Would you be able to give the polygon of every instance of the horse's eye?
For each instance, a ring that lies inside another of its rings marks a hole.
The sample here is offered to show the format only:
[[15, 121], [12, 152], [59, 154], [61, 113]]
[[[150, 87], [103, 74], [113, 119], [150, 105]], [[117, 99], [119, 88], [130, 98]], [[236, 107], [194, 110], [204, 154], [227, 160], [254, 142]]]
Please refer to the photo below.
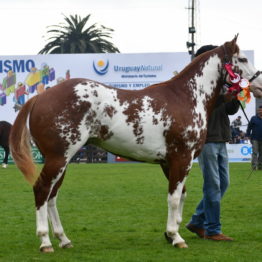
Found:
[[238, 58], [238, 61], [242, 63], [247, 63], [248, 62], [247, 58]]

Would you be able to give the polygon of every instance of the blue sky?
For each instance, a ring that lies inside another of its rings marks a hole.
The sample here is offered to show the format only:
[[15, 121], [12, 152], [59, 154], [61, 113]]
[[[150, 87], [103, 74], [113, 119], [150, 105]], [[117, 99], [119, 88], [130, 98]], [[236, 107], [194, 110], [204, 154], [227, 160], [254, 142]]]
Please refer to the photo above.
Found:
[[[38, 53], [46, 43], [45, 34], [48, 26], [63, 22], [63, 15], [78, 14], [84, 16], [91, 13], [91, 23], [98, 23], [114, 29], [112, 42], [124, 53], [157, 52], [166, 52], [187, 51], [186, 44], [189, 38], [188, 31], [189, 22], [187, 6], [190, 1], [186, 0], [78, 0], [71, 1], [61, 0], [47, 0], [43, 1], [33, 0], [0, 0], [0, 16], [1, 30], [0, 55], [33, 55]], [[237, 0], [197, 0], [197, 33], [196, 38], [198, 47], [204, 44], [212, 44], [219, 45], [232, 39], [236, 33], [239, 33], [239, 45], [242, 50], [255, 50], [255, 67], [262, 69], [262, 35], [262, 0], [241, 1]]]

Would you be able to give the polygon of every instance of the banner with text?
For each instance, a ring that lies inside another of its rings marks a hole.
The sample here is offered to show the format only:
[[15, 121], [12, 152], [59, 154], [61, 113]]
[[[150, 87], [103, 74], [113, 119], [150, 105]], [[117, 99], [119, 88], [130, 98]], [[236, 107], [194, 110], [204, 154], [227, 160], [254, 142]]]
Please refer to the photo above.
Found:
[[[172, 53], [156, 53], [122, 54], [61, 54], [26, 56], [0, 56], [0, 121], [3, 120], [13, 123], [19, 109], [29, 98], [53, 86], [59, 82], [71, 78], [88, 78], [117, 88], [128, 89], [141, 89], [153, 84], [167, 80], [173, 77], [176, 73], [181, 71], [190, 61], [190, 55], [186, 52], [176, 52]], [[252, 99], [251, 103], [247, 106], [246, 111], [249, 117], [255, 113], [255, 99]], [[244, 51], [252, 62], [254, 58], [253, 51]], [[243, 114], [239, 111], [239, 115]]]
[[20, 107], [31, 97], [53, 86], [59, 82], [71, 78], [88, 78], [117, 88], [128, 89], [140, 89], [159, 82], [165, 81], [173, 77], [175, 72], [181, 71], [190, 61], [190, 57], [186, 52], [176, 53], [156, 53], [134, 54], [74, 54], [23, 56], [0, 56], [0, 120], [6, 120], [12, 124]]

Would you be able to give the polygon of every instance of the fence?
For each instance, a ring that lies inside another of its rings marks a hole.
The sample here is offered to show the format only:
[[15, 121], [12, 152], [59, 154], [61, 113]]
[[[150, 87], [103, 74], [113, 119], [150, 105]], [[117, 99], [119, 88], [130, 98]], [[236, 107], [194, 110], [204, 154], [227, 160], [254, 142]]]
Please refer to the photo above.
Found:
[[[42, 154], [41, 154], [37, 148], [38, 147], [32, 147], [32, 155], [35, 163], [43, 163], [44, 161]], [[4, 149], [1, 146], [0, 148], [0, 163], [2, 163], [5, 155]], [[14, 163], [14, 162], [11, 155], [9, 155], [8, 160], [8, 162], [9, 164]]]
[[[101, 149], [89, 145], [89, 146], [81, 148], [76, 155], [72, 158], [71, 162], [84, 163], [97, 163], [106, 162], [111, 163], [128, 162], [129, 160], [116, 156], [110, 153], [108, 153]], [[252, 144], [227, 144], [227, 149], [229, 158], [229, 162], [250, 162], [252, 153]], [[43, 163], [44, 159], [42, 155], [36, 147], [32, 147], [32, 153], [35, 163]], [[0, 147], [0, 163], [2, 163], [4, 158], [4, 151], [2, 147]], [[14, 163], [13, 159], [9, 154], [8, 163]], [[194, 162], [198, 161], [195, 158]]]

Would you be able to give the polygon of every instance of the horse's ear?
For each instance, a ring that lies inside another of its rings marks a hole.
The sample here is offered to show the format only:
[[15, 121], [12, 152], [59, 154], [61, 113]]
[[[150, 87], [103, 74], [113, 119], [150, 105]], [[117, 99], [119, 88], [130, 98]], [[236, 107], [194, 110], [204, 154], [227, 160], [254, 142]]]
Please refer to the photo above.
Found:
[[239, 48], [237, 44], [236, 45], [237, 39], [239, 34], [235, 35], [235, 36], [231, 42], [229, 42], [229, 46], [232, 52], [232, 54], [237, 53], [239, 52]]
[[233, 39], [232, 42], [234, 42], [234, 44], [236, 44], [238, 37], [239, 34], [237, 33]]

